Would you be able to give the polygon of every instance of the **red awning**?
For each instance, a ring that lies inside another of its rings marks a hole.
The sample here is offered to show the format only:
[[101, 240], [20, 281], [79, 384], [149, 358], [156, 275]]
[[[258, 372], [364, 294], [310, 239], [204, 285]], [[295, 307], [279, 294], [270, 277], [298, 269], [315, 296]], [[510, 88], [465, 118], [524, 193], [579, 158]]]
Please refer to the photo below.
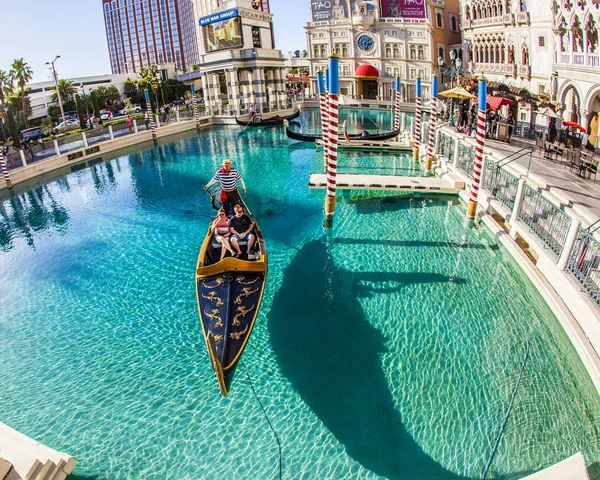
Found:
[[358, 67], [355, 72], [355, 77], [364, 77], [377, 78], [378, 76], [378, 71], [374, 66], [367, 64], [363, 64]]
[[[514, 103], [514, 101], [507, 98], [500, 97], [494, 96], [487, 96], [486, 101], [488, 107], [497, 112], [501, 107], [506, 105], [510, 105]], [[476, 105], [478, 102], [478, 97], [473, 98], [473, 101]]]

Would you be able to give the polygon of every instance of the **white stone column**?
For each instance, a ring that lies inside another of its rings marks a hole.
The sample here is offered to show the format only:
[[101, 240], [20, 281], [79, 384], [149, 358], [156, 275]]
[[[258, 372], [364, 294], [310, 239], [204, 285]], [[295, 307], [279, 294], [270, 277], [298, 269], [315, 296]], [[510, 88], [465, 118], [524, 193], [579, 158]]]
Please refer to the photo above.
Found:
[[176, 122], [178, 122], [179, 124], [180, 120], [180, 113], [178, 109], [176, 109]]
[[249, 104], [256, 105], [256, 87], [254, 84], [254, 72], [252, 71], [248, 71], [247, 73], [249, 85], [248, 86], [248, 94]]
[[138, 133], [138, 128], [137, 119], [133, 119], [133, 121], [134, 133]]
[[157, 129], [161, 127], [160, 122], [160, 118], [159, 120], [160, 115], [158, 113], [154, 115], [154, 118], [156, 126]]
[[[19, 150], [19, 154], [23, 164], [23, 166], [25, 166], [27, 165], [26, 158], [24, 150]], [[56, 150], [56, 146], [55, 144], [55, 148]]]
[[114, 134], [112, 125], [110, 125], [108, 126], [109, 136], [110, 140], [114, 140]]
[[209, 116], [212, 112], [212, 104], [210, 100], [210, 91], [208, 87], [208, 74], [204, 74], [201, 76], [201, 80], [203, 92], [205, 107]]
[[266, 101], [266, 95], [264, 75], [264, 68], [256, 68], [254, 71], [254, 82], [256, 102], [260, 104], [262, 109], [265, 105]]
[[229, 76], [228, 96], [232, 105], [233, 109], [234, 115], [239, 115], [240, 107], [239, 89], [238, 74], [238, 70], [232, 70], [228, 72]]
[[458, 157], [460, 154], [460, 138], [456, 138], [456, 142], [454, 145], [454, 160], [452, 160], [452, 165], [454, 168], [458, 168]]
[[[514, 226], [519, 216], [521, 208], [524, 193], [525, 181], [523, 178], [520, 178], [518, 184], [515, 200], [511, 214], [509, 222], [510, 226]], [[512, 231], [511, 232], [511, 236], [513, 236]]]
[[85, 132], [82, 132], [81, 134], [82, 136], [83, 144], [85, 148], [88, 148], [89, 145], [88, 144], [87, 137]]
[[59, 156], [60, 154], [60, 149], [57, 140], [53, 140], [54, 149], [55, 149], [56, 156]]
[[581, 223], [581, 221], [576, 217], [572, 217], [572, 221], [565, 241], [565, 244], [562, 251], [557, 265], [560, 271], [565, 271], [568, 265], [568, 263], [573, 251]]

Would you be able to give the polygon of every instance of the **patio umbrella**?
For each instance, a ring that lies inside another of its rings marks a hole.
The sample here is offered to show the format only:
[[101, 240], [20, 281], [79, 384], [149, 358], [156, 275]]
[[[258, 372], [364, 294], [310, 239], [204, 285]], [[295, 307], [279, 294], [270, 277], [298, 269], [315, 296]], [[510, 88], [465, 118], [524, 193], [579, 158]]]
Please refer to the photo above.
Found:
[[473, 98], [475, 97], [463, 88], [463, 87], [458, 86], [454, 88], [440, 93], [439, 92], [439, 96], [442, 96], [450, 98], [466, 99], [467, 98]]
[[557, 114], [550, 108], [549, 107], [545, 107], [534, 113], [536, 113], [550, 118], [554, 118], [559, 119], [562, 118]]
[[582, 126], [574, 122], [569, 121], [565, 121], [561, 124], [565, 127], [572, 127], [576, 128], [581, 131], [581, 132], [586, 133], [586, 129]]

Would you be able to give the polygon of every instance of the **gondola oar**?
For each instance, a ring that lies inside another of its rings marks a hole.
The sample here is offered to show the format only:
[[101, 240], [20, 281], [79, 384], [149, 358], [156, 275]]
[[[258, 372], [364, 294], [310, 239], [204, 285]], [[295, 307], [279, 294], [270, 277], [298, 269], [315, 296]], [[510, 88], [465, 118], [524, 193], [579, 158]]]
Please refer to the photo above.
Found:
[[246, 125], [242, 131], [243, 132], [245, 131], [252, 122], [256, 116], [256, 113], [254, 113], [252, 117], [251, 117], [249, 121]]
[[377, 127], [378, 131], [380, 130], [383, 131], [383, 130], [374, 120], [370, 119], [372, 118], [368, 115], [365, 116]]
[[219, 206], [215, 205], [215, 202], [220, 203], [218, 202], [217, 201], [216, 197], [210, 190], [206, 190], [206, 191], [209, 195], [211, 198], [211, 202], [212, 206], [215, 210], [219, 210], [220, 208]]

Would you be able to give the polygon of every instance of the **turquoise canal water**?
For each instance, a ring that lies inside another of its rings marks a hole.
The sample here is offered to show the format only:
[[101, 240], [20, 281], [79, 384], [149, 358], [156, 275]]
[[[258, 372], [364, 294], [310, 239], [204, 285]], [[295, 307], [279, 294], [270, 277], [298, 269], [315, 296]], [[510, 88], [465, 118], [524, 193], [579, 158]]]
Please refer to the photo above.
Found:
[[[0, 420], [53, 448], [77, 456], [76, 479], [271, 479], [279, 477], [278, 442], [257, 400], [261, 401], [280, 442], [283, 479], [480, 479], [492, 449], [518, 376], [528, 339], [531, 354], [488, 477], [513, 480], [582, 450], [589, 465], [600, 460], [599, 432], [600, 400], [580, 360], [550, 309], [494, 237], [481, 227], [463, 231], [464, 206], [452, 198], [398, 197], [351, 192], [340, 195], [331, 247], [321, 245], [323, 191], [309, 192], [308, 173], [321, 170], [322, 158], [313, 148], [289, 144], [279, 129], [255, 130], [225, 127], [173, 139], [48, 181], [0, 201]], [[243, 173], [249, 191], [246, 197], [264, 232], [270, 255], [268, 284], [260, 314], [228, 398], [219, 398], [201, 334], [195, 298], [194, 267], [207, 224], [214, 214], [202, 188], [224, 158], [231, 158]], [[385, 170], [392, 161], [405, 172], [417, 169], [407, 157], [340, 157], [341, 168]]]

